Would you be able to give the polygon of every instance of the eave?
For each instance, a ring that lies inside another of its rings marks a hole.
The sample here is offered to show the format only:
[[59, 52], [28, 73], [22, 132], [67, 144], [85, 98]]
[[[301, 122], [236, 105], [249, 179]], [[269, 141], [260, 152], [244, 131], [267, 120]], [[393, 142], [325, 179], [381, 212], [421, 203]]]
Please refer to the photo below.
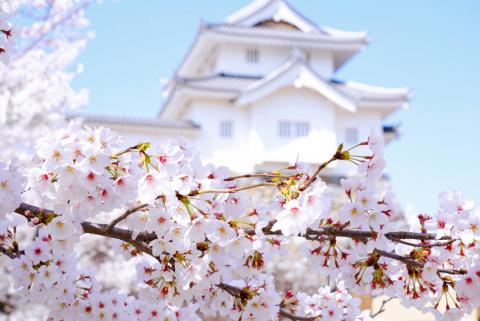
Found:
[[238, 26], [222, 25], [201, 25], [198, 31], [195, 39], [189, 50], [184, 57], [176, 72], [176, 76], [189, 76], [195, 73], [196, 68], [219, 43], [238, 43], [248, 45], [256, 44], [261, 45], [314, 50], [323, 50], [333, 52], [335, 71], [339, 68], [367, 45], [368, 39], [365, 33], [359, 33], [344, 35], [337, 34], [333, 35], [328, 34], [314, 33], [309, 34], [299, 31], [290, 31], [267, 28], [254, 28]]

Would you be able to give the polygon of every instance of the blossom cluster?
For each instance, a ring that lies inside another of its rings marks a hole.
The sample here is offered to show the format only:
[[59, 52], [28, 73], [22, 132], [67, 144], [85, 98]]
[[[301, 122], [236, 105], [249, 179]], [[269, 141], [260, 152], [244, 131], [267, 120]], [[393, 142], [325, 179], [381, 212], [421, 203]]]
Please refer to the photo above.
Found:
[[[25, 163], [31, 156], [32, 144], [45, 128], [52, 128], [64, 118], [66, 112], [84, 105], [88, 98], [87, 91], [73, 89], [70, 84], [73, 79], [82, 69], [81, 65], [76, 66], [74, 62], [91, 36], [86, 30], [87, 22], [84, 12], [91, 0], [40, 0], [36, 1], [26, 0], [1, 0], [0, 5], [0, 125], [3, 129], [0, 133], [0, 147], [4, 151], [0, 156], [0, 161], [6, 161], [15, 156]], [[7, 21], [14, 23], [13, 28]]]
[[359, 308], [360, 299], [351, 297], [351, 295], [346, 289], [343, 282], [339, 282], [336, 289], [332, 291], [332, 290], [329, 286], [325, 286], [319, 289], [318, 292], [311, 295], [300, 292], [295, 295], [289, 291], [285, 295], [284, 301], [281, 303], [294, 315], [305, 315], [306, 317], [317, 318], [324, 320], [342, 320], [345, 315], [357, 315], [357, 321], [361, 320], [364, 321], [370, 320], [367, 313], [364, 317]]
[[[51, 132], [37, 141], [33, 166], [22, 173], [16, 166], [4, 167], [0, 172], [0, 227], [0, 248], [12, 267], [15, 288], [26, 304], [36, 303], [49, 307], [49, 321], [108, 320], [199, 320], [203, 317], [220, 317], [232, 320], [267, 321], [289, 318], [295, 320], [369, 320], [369, 314], [359, 310], [359, 300], [352, 297], [354, 292], [398, 297], [404, 305], [435, 313], [439, 319], [454, 320], [479, 304], [478, 221], [473, 212], [473, 206], [458, 193], [443, 193], [440, 198], [440, 208], [434, 215], [418, 215], [419, 224], [410, 231], [395, 231], [391, 221], [398, 213], [392, 194], [378, 188], [384, 165], [382, 136], [373, 130], [368, 140], [348, 149], [341, 145], [331, 158], [317, 168], [303, 164], [296, 164], [273, 172], [233, 176], [228, 169], [206, 164], [184, 144], [175, 142], [156, 147], [145, 142], [129, 147], [122, 146], [121, 139], [108, 129], [79, 128], [74, 122], [66, 128]], [[77, 245], [84, 241], [85, 233], [112, 238], [111, 248], [126, 261], [135, 262], [133, 291], [104, 288], [95, 270], [81, 267]], [[298, 239], [312, 277], [329, 276], [335, 287], [322, 287], [315, 293], [281, 292], [268, 268], [273, 259], [288, 254], [287, 246]], [[321, 171], [334, 161], [345, 161], [359, 165], [360, 175], [341, 181], [346, 203], [337, 211], [333, 209], [327, 186], [318, 176]], [[258, 188], [272, 188], [277, 191], [274, 199], [262, 201], [252, 195]], [[24, 227], [36, 227], [35, 236], [30, 240], [19, 240], [17, 230]], [[35, 203], [37, 207], [21, 201]]]

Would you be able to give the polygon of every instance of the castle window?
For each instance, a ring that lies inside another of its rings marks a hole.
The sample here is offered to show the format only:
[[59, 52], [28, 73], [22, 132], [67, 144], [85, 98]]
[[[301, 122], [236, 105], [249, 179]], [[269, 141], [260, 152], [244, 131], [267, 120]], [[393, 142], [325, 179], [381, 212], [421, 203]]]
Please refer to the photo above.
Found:
[[252, 63], [257, 63], [259, 60], [259, 50], [257, 49], [252, 48], [248, 48], [246, 51], [246, 58], [247, 62]]
[[311, 54], [310, 52], [305, 52], [305, 61], [309, 64], [310, 64], [312, 59]]
[[310, 132], [310, 124], [307, 122], [298, 122], [296, 123], [295, 124], [295, 134], [297, 137], [301, 137], [308, 136]]
[[278, 136], [281, 137], [290, 137], [292, 134], [292, 123], [287, 121], [280, 121], [278, 124]]
[[345, 143], [350, 144], [357, 144], [358, 142], [358, 131], [357, 129], [352, 127], [348, 127], [347, 129], [346, 127], [345, 138]]
[[233, 122], [229, 121], [221, 121], [219, 127], [219, 136], [222, 138], [229, 138], [233, 137]]

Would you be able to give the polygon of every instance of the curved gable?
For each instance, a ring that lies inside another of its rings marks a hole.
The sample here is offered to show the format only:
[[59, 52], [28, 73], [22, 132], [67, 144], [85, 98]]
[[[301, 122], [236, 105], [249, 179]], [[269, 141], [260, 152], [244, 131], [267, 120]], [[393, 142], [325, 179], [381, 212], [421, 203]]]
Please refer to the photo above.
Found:
[[240, 105], [245, 105], [249, 104], [286, 87], [305, 88], [309, 89], [323, 96], [334, 104], [350, 112], [356, 112], [356, 105], [349, 99], [337, 90], [328, 82], [324, 80], [318, 75], [300, 59], [296, 59], [288, 62], [264, 78], [250, 85], [237, 99], [236, 103]]

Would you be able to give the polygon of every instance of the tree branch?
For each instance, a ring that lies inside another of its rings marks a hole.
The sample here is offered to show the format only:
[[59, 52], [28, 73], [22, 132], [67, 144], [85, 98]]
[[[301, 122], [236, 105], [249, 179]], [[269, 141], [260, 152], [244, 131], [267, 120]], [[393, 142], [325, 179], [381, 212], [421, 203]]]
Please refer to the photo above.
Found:
[[382, 313], [386, 311], [385, 308], [386, 304], [392, 300], [396, 298], [394, 297], [390, 297], [390, 298], [383, 300], [381, 305], [378, 311], [374, 312], [376, 313], [371, 313], [370, 316], [372, 318], [374, 318]]
[[403, 244], [408, 245], [413, 247], [428, 248], [435, 247], [439, 246], [440, 247], [448, 245], [453, 243], [456, 241], [458, 241], [458, 239], [453, 239], [443, 242], [422, 243], [414, 243], [399, 239], [391, 239], [392, 241]]
[[300, 187], [299, 191], [303, 191], [307, 189], [317, 178], [317, 177], [324, 168], [325, 168], [331, 163], [336, 160], [337, 160], [337, 152], [331, 159], [321, 164], [310, 178]]
[[153, 233], [141, 233], [135, 238], [133, 238], [133, 231], [125, 229], [117, 228], [109, 228], [109, 225], [88, 222], [84, 222], [81, 224], [84, 231], [84, 233], [108, 237], [118, 239], [133, 245], [143, 252], [147, 254], [152, 255], [152, 251], [144, 242], [148, 243], [158, 237]]
[[5, 248], [0, 246], [0, 253], [4, 254], [5, 255], [11, 259], [13, 259], [12, 260], [17, 258], [24, 254], [24, 251], [12, 252]]
[[[133, 238], [133, 231], [125, 229], [115, 228], [109, 228], [109, 225], [105, 224], [92, 223], [87, 221], [81, 224], [84, 231], [84, 233], [115, 238], [130, 243], [146, 254], [152, 255], [151, 249], [146, 244], [157, 238], [156, 234], [152, 232], [152, 233], [145, 232], [138, 234], [136, 238]], [[36, 215], [43, 214], [57, 215], [53, 211], [44, 209], [25, 203], [21, 203], [19, 207], [15, 211], [16, 213], [26, 217], [30, 222]]]
[[148, 204], [140, 204], [124, 212], [123, 214], [111, 221], [107, 228], [109, 230], [113, 229], [116, 225], [130, 216], [130, 215], [135, 213], [148, 207]]
[[[118, 239], [130, 243], [146, 254], [152, 255], [152, 251], [147, 244], [156, 239], [156, 234], [152, 232], [144, 232], [140, 233], [133, 239], [133, 231], [109, 226], [111, 225], [88, 222], [81, 223], [84, 233], [98, 235]], [[346, 237], [354, 239], [363, 239], [376, 236], [374, 232], [348, 229], [331, 227], [327, 227], [317, 230], [308, 229], [304, 237], [309, 238], [313, 235], [316, 236], [323, 236]], [[427, 233], [407, 232], [402, 231], [398, 232], [390, 232], [385, 234], [386, 238], [391, 240], [406, 239], [431, 240], [436, 239], [436, 234], [432, 233]], [[57, 215], [53, 211], [40, 208], [23, 202], [14, 212], [24, 216], [30, 221], [36, 215], [40, 214]], [[376, 249], [375, 252], [379, 255], [400, 261], [410, 266], [423, 267], [423, 263], [417, 261], [413, 259], [385, 251]], [[461, 274], [466, 274], [465, 270], [441, 269], [437, 269], [438, 273]], [[281, 235], [281, 231], [270, 231], [273, 225], [272, 222], [263, 229], [264, 234]], [[253, 234], [254, 230], [244, 230], [248, 234]], [[445, 236], [439, 239], [444, 239], [449, 240], [449, 237]]]
[[259, 173], [257, 174], [246, 174], [234, 176], [231, 176], [224, 179], [224, 181], [231, 181], [244, 178], [253, 178], [257, 177], [270, 178], [285, 178], [290, 177], [285, 175], [272, 173]]
[[235, 187], [224, 189], [218, 189], [200, 190], [196, 190], [191, 192], [188, 196], [194, 196], [204, 194], [209, 194], [213, 193], [217, 194], [226, 193], [234, 193], [240, 191], [252, 189], [260, 187], [273, 186], [278, 186], [278, 183], [265, 182], [261, 183], [244, 186], [239, 187]]
[[[375, 237], [379, 234], [371, 231], [366, 231], [351, 229], [331, 227], [324, 227], [317, 230], [308, 229], [306, 235], [328, 236], [332, 236], [347, 237], [355, 239], [363, 239]], [[397, 232], [389, 232], [384, 234], [385, 237], [390, 240], [408, 239], [427, 240], [433, 240], [437, 239], [437, 235], [434, 233], [423, 233], [413, 232], [399, 231]], [[439, 239], [442, 240], [448, 240], [451, 238], [447, 236], [444, 236]]]
[[390, 258], [404, 263], [407, 265], [417, 267], [423, 267], [424, 264], [408, 257], [406, 257], [389, 252], [377, 249], [375, 249], [374, 252], [381, 256]]
[[63, 17], [57, 21], [51, 24], [49, 28], [45, 31], [36, 39], [24, 49], [19, 54], [18, 58], [20, 58], [25, 55], [28, 51], [32, 50], [38, 44], [46, 38], [48, 34], [54, 31], [57, 27], [62, 25], [76, 14], [78, 13], [89, 6], [91, 2], [90, 0], [86, 0], [86, 1], [79, 5]]

